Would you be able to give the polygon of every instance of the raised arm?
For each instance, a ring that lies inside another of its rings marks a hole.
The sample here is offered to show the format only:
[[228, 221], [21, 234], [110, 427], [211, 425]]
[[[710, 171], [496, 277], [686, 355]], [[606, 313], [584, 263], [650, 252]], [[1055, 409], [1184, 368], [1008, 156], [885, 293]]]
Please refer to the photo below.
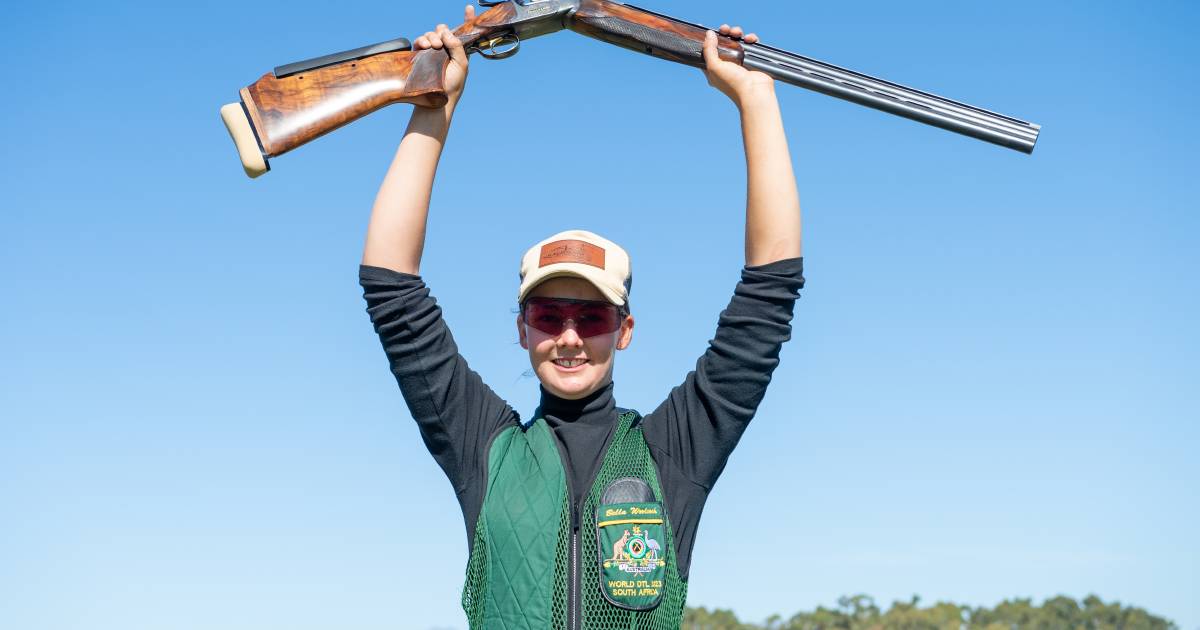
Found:
[[[746, 228], [746, 264], [728, 307], [720, 315], [716, 334], [692, 371], [661, 405], [643, 419], [644, 433], [656, 462], [675, 532], [681, 574], [686, 575], [701, 511], [709, 493], [762, 400], [778, 362], [782, 344], [790, 338], [794, 302], [803, 286], [799, 203], [773, 83], [770, 77], [718, 59], [715, 52], [716, 36], [710, 32], [705, 47], [708, 80], [736, 103], [741, 115], [749, 171]], [[741, 29], [724, 26], [722, 33], [741, 38]], [[757, 38], [751, 34], [744, 39], [752, 44]]]
[[[486, 385], [461, 354], [443, 318], [441, 309], [418, 274], [422, 252], [432, 183], [453, 112], [462, 92], [468, 66], [462, 44], [444, 25], [414, 41], [418, 48], [448, 48], [452, 58], [445, 77], [449, 102], [443, 108], [417, 108], [377, 196], [369, 226], [360, 277], [370, 317], [389, 360], [389, 364], [428, 449], [454, 486], [467, 524], [467, 544], [471, 542], [484, 491], [486, 447], [495, 431], [519, 422], [519, 415]], [[467, 7], [467, 23], [475, 17], [473, 7]]]
[[[363, 264], [418, 275], [424, 245], [427, 217], [434, 178], [455, 108], [462, 94], [468, 70], [468, 59], [462, 43], [452, 34], [447, 25], [443, 24], [419, 38], [413, 44], [419, 49], [448, 49], [452, 60], [446, 71], [446, 89], [449, 100], [445, 107], [434, 108], [415, 107], [407, 129], [375, 200], [364, 247]], [[474, 6], [466, 6], [464, 22], [469, 23], [475, 18]]]
[[[745, 240], [745, 260], [749, 267], [802, 256], [800, 203], [784, 128], [772, 78], [761, 72], [747, 70], [738, 64], [721, 60], [717, 53], [717, 34], [709, 32], [704, 49], [707, 76], [710, 84], [729, 96], [740, 112], [748, 172], [748, 182]], [[743, 38], [742, 28], [723, 25], [720, 33], [737, 38]], [[757, 42], [757, 35], [745, 35], [746, 43]]]

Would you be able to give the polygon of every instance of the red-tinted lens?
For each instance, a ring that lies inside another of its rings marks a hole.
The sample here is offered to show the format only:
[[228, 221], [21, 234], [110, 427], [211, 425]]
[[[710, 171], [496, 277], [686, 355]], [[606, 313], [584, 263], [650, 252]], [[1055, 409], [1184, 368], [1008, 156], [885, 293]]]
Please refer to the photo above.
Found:
[[573, 322], [575, 331], [581, 338], [585, 338], [614, 332], [620, 328], [620, 319], [617, 307], [609, 302], [576, 300], [561, 298], [530, 298], [524, 305], [524, 321], [530, 326], [547, 334], [557, 336], [564, 331], [568, 321]]

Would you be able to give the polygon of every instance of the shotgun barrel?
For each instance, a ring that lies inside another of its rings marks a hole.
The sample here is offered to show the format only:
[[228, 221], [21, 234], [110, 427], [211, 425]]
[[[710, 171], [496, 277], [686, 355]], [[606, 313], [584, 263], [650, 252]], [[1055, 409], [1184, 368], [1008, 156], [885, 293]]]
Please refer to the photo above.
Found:
[[1029, 154], [1033, 151], [1040, 132], [1038, 125], [843, 68], [807, 57], [761, 44], [744, 44], [744, 67], [764, 72], [779, 80], [814, 91]]
[[[1040, 132], [1038, 125], [898, 84], [760, 43], [752, 44], [721, 37], [721, 57], [741, 63], [746, 68], [765, 72], [777, 80], [1029, 154], [1033, 151]], [[579, 0], [581, 5], [575, 20], [583, 16], [588, 23], [585, 34], [677, 62], [704, 67], [701, 47], [707, 27], [640, 7], [607, 0]], [[728, 59], [725, 46], [730, 43], [737, 45], [736, 58]]]

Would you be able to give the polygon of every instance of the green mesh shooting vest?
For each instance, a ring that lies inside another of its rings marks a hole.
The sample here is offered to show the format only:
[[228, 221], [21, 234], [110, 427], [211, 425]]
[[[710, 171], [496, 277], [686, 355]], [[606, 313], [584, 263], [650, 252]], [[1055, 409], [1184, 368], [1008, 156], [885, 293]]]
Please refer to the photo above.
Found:
[[679, 630], [686, 597], [686, 583], [679, 579], [671, 526], [665, 511], [661, 487], [635, 411], [624, 411], [598, 474], [580, 509], [578, 530], [574, 528], [565, 472], [556, 439], [540, 417], [525, 429], [515, 426], [496, 436], [489, 449], [487, 487], [469, 559], [462, 601], [471, 630]]

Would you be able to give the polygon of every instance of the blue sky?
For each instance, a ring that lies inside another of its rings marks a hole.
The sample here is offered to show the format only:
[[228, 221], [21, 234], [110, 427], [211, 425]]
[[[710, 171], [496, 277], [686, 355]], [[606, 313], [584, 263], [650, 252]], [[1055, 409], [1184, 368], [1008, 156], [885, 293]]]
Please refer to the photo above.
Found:
[[[1030, 157], [793, 88], [779, 89], [804, 206], [807, 280], [790, 341], [765, 402], [709, 501], [697, 543], [689, 602], [732, 608], [747, 620], [832, 603], [843, 593], [992, 605], [1003, 598], [1098, 594], [1171, 617], [1186, 630], [1200, 629], [1200, 474], [1197, 377], [1198, 278], [1196, 5], [1184, 2], [1132, 3], [742, 3], [658, 1], [651, 8], [701, 22], [739, 21], [781, 47], [1043, 124], [1043, 139]], [[409, 114], [406, 106], [382, 111], [280, 159], [262, 180], [245, 179], [216, 111], [243, 86], [279, 64], [418, 32], [461, 15], [458, 2], [414, 3], [149, 3], [22, 3], [2, 22], [8, 89], [0, 104], [0, 290], [0, 627], [34, 629], [464, 628], [457, 601], [466, 555], [460, 514], [449, 485], [424, 450], [365, 316], [355, 273], [371, 201]], [[615, 374], [620, 405], [652, 410], [701, 354], [741, 269], [744, 178], [735, 110], [695, 72], [564, 33], [534, 41], [505, 63], [476, 62], [437, 183], [423, 271], [471, 365], [520, 411], [531, 412], [537, 393], [511, 323], [520, 253], [560, 229], [591, 228], [625, 245], [635, 261], [638, 331]]]

